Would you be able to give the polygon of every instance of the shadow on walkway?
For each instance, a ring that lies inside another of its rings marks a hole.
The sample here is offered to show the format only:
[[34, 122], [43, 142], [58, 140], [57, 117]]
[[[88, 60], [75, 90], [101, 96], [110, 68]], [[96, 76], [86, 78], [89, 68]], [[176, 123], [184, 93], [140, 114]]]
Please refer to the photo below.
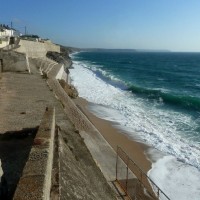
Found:
[[10, 200], [13, 196], [18, 182], [22, 174], [25, 165], [27, 160], [32, 146], [33, 140], [35, 136], [38, 129], [38, 128], [39, 127], [35, 128], [24, 129], [20, 131], [12, 131], [6, 132], [2, 134], [0, 132], [0, 156], [2, 167], [3, 173], [4, 173], [1, 179], [0, 188], [0, 199]]

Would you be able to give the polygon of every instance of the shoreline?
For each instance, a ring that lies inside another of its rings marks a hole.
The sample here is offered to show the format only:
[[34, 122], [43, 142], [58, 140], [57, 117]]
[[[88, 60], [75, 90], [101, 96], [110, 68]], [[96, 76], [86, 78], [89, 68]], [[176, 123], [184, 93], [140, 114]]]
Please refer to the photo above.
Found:
[[80, 97], [77, 97], [79, 98], [72, 100], [74, 101], [76, 105], [81, 111], [97, 129], [101, 134], [104, 138], [110, 145], [116, 153], [117, 147], [118, 146], [120, 146], [128, 155], [132, 160], [136, 162], [141, 169], [147, 174], [147, 173], [152, 167], [152, 163], [148, 157], [148, 150], [153, 147], [151, 147], [145, 144], [138, 142], [131, 138], [121, 130], [114, 127], [112, 122], [98, 117], [90, 111], [88, 107], [90, 103], [86, 100]]
[[[157, 160], [159, 158], [164, 156], [161, 153], [152, 147], [140, 142], [136, 141], [128, 136], [125, 131], [115, 128], [113, 122], [98, 117], [87, 107], [92, 103], [83, 98], [79, 97], [73, 100], [76, 106], [90, 122], [98, 131], [100, 135], [101, 135], [114, 151], [116, 154], [116, 159], [118, 154], [117, 149], [118, 145], [133, 162], [129, 164], [130, 160], [125, 161], [124, 153], [120, 153], [119, 157], [124, 161], [128, 168], [137, 178], [133, 180], [129, 174], [128, 180], [129, 184], [134, 184], [130, 181], [135, 180], [139, 181], [143, 186], [149, 193], [151, 197], [156, 198], [157, 190], [161, 190], [158, 184], [157, 186], [157, 182], [154, 190], [152, 186], [156, 183], [149, 177], [149, 172], [153, 169], [153, 165]], [[126, 176], [115, 179], [115, 178], [111, 181], [118, 180], [123, 186]], [[147, 175], [142, 175], [140, 169]], [[130, 192], [131, 188], [127, 188], [128, 194]], [[162, 189], [159, 193], [163, 193]], [[142, 196], [146, 194], [142, 192]], [[120, 156], [122, 154], [123, 158]], [[116, 167], [113, 165], [114, 169]], [[123, 169], [119, 168], [121, 172], [121, 170]], [[146, 196], [147, 200], [149, 198]], [[138, 170], [137, 165], [139, 168]], [[153, 151], [153, 156], [152, 154]]]
[[[191, 194], [188, 190], [190, 184], [192, 185], [193, 183], [199, 175], [198, 169], [193, 166], [189, 165], [171, 154], [162, 152], [150, 145], [146, 144], [141, 141], [137, 135], [137, 132], [133, 132], [133, 136], [130, 135], [131, 131], [118, 127], [118, 123], [113, 120], [108, 116], [108, 120], [106, 115], [100, 113], [104, 111], [104, 107], [101, 111], [101, 104], [99, 108], [97, 104], [90, 102], [80, 97], [73, 101], [79, 109], [95, 127], [115, 152], [118, 145], [125, 151], [132, 160], [136, 162], [139, 167], [143, 170], [166, 195], [170, 194], [171, 198], [174, 197], [183, 197], [184, 200], [186, 196]], [[184, 187], [185, 184], [181, 185], [179, 181], [184, 182], [184, 179], [187, 179], [187, 172], [189, 176], [188, 181], [189, 184], [187, 188]], [[198, 187], [194, 187], [194, 198], [198, 193]], [[92, 86], [90, 91], [92, 91], [95, 93], [96, 89]], [[180, 190], [174, 190], [178, 184], [180, 186]], [[83, 79], [79, 80], [79, 84], [84, 81]], [[105, 88], [100, 87], [101, 91]], [[94, 79], [87, 79], [91, 81]], [[79, 73], [76, 71], [77, 75]]]

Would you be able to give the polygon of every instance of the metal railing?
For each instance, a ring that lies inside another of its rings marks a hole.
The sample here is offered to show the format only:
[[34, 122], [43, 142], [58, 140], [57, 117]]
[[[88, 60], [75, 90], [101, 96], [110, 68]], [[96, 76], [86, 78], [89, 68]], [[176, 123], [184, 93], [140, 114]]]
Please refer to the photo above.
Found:
[[[126, 196], [130, 199], [151, 200], [151, 199], [160, 200], [170, 200], [170, 199], [156, 184], [131, 158], [118, 146], [117, 149], [116, 170], [116, 181], [124, 191]], [[124, 162], [120, 162], [119, 160], [120, 159]]]

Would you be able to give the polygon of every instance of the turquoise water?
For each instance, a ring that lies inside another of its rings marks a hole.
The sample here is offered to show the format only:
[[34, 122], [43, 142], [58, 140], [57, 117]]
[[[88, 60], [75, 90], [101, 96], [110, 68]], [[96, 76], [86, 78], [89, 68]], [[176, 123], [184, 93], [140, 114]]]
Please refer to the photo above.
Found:
[[[72, 82], [78, 90], [80, 96], [91, 102], [89, 109], [96, 115], [101, 118], [111, 121], [113, 125], [122, 130], [131, 138], [147, 144], [154, 148], [148, 150], [147, 154], [153, 162], [152, 167], [148, 174], [161, 189], [172, 199], [181, 199], [185, 200], [192, 199], [196, 200], [200, 199], [200, 187], [199, 183], [200, 179], [200, 53], [163, 53], [121, 52], [107, 52], [82, 52], [71, 55], [73, 60], [73, 69], [70, 70], [70, 75]], [[165, 156], [156, 160], [156, 155], [155, 148], [163, 152]]]
[[[97, 110], [101, 117], [112, 121], [116, 121], [121, 127], [127, 130], [131, 136], [139, 138], [144, 142], [151, 145], [160, 150], [176, 157], [184, 162], [192, 165], [200, 169], [200, 53], [158, 53], [128, 52], [108, 52], [82, 52], [72, 55], [74, 62], [74, 70], [73, 83], [78, 89], [81, 96], [97, 106], [92, 110]], [[137, 135], [132, 134], [137, 132]]]
[[[174, 109], [186, 109], [200, 111], [200, 53], [133, 53], [89, 52], [83, 52], [78, 54], [76, 59], [88, 62], [96, 65], [100, 69], [95, 70], [95, 73], [105, 80], [115, 85], [131, 91], [136, 94], [141, 96], [143, 98], [158, 100], [161, 98], [166, 105], [174, 106]], [[118, 81], [112, 79], [113, 77], [118, 79]]]

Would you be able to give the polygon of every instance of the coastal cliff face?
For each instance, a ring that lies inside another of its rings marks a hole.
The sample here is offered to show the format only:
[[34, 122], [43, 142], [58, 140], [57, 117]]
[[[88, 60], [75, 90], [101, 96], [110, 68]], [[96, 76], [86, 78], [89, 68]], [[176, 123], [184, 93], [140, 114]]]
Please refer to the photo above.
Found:
[[58, 63], [63, 64], [68, 67], [70, 67], [72, 64], [72, 62], [70, 58], [68, 57], [70, 56], [66, 56], [65, 58], [65, 54], [63, 57], [62, 53], [55, 52], [51, 51], [48, 51], [46, 54], [47, 57], [53, 60]]
[[72, 64], [72, 61], [69, 55], [70, 54], [74, 52], [77, 52], [81, 50], [77, 48], [62, 46], [61, 44], [60, 48], [60, 52], [51, 51], [47, 51], [46, 56], [52, 60], [56, 61], [57, 63], [64, 64], [65, 68], [70, 68]]
[[70, 97], [74, 99], [78, 97], [78, 92], [76, 88], [71, 85], [69, 85], [63, 80], [59, 80], [59, 82], [64, 90], [68, 95]]

